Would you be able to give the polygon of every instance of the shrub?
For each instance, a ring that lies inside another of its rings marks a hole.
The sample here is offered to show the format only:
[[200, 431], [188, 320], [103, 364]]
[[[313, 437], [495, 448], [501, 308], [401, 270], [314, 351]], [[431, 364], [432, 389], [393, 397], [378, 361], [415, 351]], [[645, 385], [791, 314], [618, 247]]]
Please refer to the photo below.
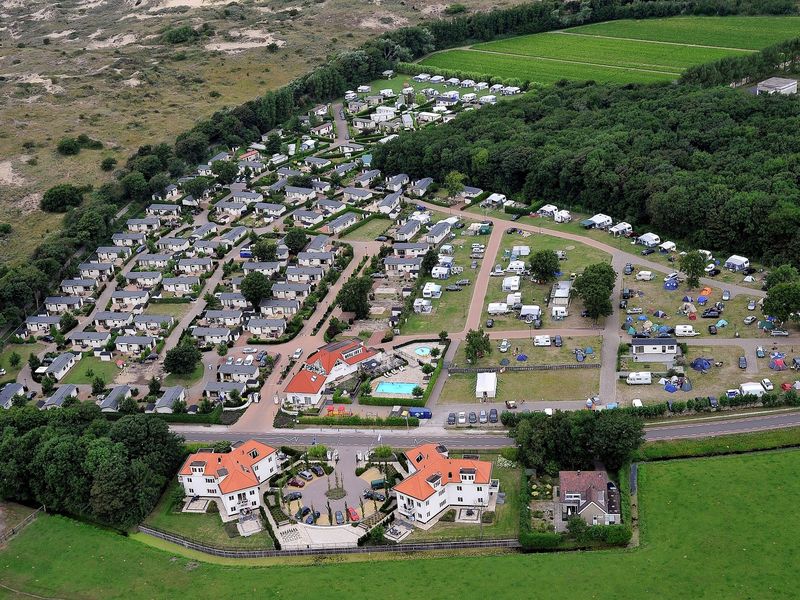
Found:
[[112, 157], [107, 157], [102, 160], [100, 165], [102, 170], [107, 172], [113, 170], [117, 163], [116, 159]]
[[523, 549], [528, 550], [544, 550], [557, 548], [561, 542], [561, 536], [556, 533], [530, 532], [520, 533], [519, 541]]
[[439, 521], [442, 522], [455, 522], [456, 512], [454, 509], [451, 509], [447, 511], [440, 517]]
[[514, 462], [518, 461], [518, 448], [514, 447], [506, 447], [501, 450], [501, 456], [507, 460]]
[[71, 138], [62, 138], [57, 145], [57, 151], [61, 154], [65, 156], [69, 156], [76, 155], [80, 152], [81, 146], [77, 139]]
[[494, 522], [495, 515], [494, 511], [487, 511], [482, 513], [481, 518], [481, 522], [485, 524], [489, 524]]

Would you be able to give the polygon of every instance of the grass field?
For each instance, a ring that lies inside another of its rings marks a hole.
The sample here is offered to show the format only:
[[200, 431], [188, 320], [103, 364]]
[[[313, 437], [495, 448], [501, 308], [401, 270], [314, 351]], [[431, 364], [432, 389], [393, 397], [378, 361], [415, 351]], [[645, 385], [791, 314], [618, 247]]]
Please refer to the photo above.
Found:
[[689, 67], [731, 56], [746, 54], [798, 35], [800, 28], [800, 17], [678, 17], [638, 21], [624, 20], [595, 24], [559, 31], [508, 38], [435, 54], [424, 59], [421, 64], [456, 70], [529, 80], [536, 83], [547, 84], [563, 79], [582, 79], [608, 83], [645, 83], [677, 79], [682, 71]]
[[378, 236], [384, 233], [392, 223], [390, 220], [377, 218], [369, 221], [342, 237], [341, 239], [347, 241], [373, 241]]
[[[44, 347], [42, 344], [36, 343], [34, 344], [10, 344], [5, 346], [0, 353], [0, 368], [6, 369], [6, 375], [0, 376], [0, 385], [8, 382], [15, 381], [18, 374], [21, 369], [27, 362], [29, 355], [32, 353], [37, 355]], [[20, 357], [20, 363], [15, 367], [10, 366], [10, 356], [16, 352]]]
[[150, 315], [156, 315], [173, 316], [178, 322], [189, 310], [192, 304], [188, 303], [149, 303], [145, 309], [143, 314]]
[[99, 377], [104, 381], [107, 386], [111, 385], [119, 370], [113, 361], [103, 361], [93, 356], [84, 356], [67, 374], [62, 381], [62, 383], [73, 384], [91, 384], [95, 377]]
[[[76, 598], [233, 597], [259, 590], [269, 598], [297, 596], [298, 584], [313, 592], [314, 598], [373, 598], [379, 584], [381, 597], [389, 600], [424, 596], [466, 599], [486, 597], [505, 598], [518, 597], [520, 589], [536, 589], [537, 599], [564, 598], [564, 582], [568, 582], [571, 598], [631, 598], [646, 599], [683, 598], [749, 598], [794, 599], [800, 579], [795, 566], [799, 557], [794, 527], [787, 526], [794, 500], [800, 492], [800, 479], [791, 476], [800, 466], [800, 453], [795, 450], [749, 455], [642, 465], [639, 471], [639, 514], [641, 522], [641, 548], [629, 551], [613, 550], [571, 553], [433, 558], [418, 555], [400, 556], [389, 562], [347, 562], [336, 558], [317, 562], [314, 568], [287, 566], [223, 566], [180, 557], [181, 549], [161, 551], [116, 534], [58, 516], [41, 516], [0, 554], [0, 581], [14, 589], [45, 596]], [[468, 573], [469, 577], [441, 577], [443, 573]]]
[[185, 375], [167, 374], [163, 382], [163, 386], [173, 386], [180, 385], [185, 387], [189, 387], [202, 379], [204, 371], [204, 366], [201, 361], [190, 374]]

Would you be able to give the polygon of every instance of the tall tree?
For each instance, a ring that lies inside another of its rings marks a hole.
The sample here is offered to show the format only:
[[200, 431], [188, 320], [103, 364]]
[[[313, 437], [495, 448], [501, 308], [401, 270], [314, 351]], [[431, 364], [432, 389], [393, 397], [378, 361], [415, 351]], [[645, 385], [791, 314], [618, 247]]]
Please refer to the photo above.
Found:
[[687, 287], [694, 288], [698, 286], [700, 282], [700, 278], [703, 274], [705, 266], [705, 258], [701, 253], [695, 250], [686, 253], [679, 259], [679, 264], [681, 271], [685, 273], [687, 277]]
[[202, 358], [202, 353], [192, 341], [185, 339], [182, 343], [168, 351], [165, 356], [164, 365], [165, 370], [170, 373], [181, 374], [191, 374]]
[[448, 172], [444, 179], [444, 186], [450, 197], [454, 197], [463, 191], [465, 175], [458, 171], [455, 170]]
[[69, 208], [77, 206], [82, 202], [83, 195], [80, 189], [70, 184], [59, 184], [47, 190], [42, 197], [40, 206], [43, 211], [50, 212], [66, 212]]
[[214, 162], [211, 166], [212, 173], [216, 174], [217, 181], [223, 185], [227, 185], [233, 182], [236, 178], [238, 174], [238, 168], [237, 164], [231, 161], [220, 160]]
[[262, 300], [270, 296], [272, 287], [272, 283], [267, 276], [262, 273], [257, 271], [253, 271], [244, 277], [241, 284], [241, 292], [245, 298], [256, 310]]
[[783, 323], [791, 318], [796, 321], [800, 320], [800, 282], [792, 283], [780, 283], [775, 285], [769, 289], [763, 304], [763, 309], [765, 314], [773, 316]]
[[284, 238], [284, 242], [292, 254], [298, 254], [308, 243], [308, 237], [303, 230], [292, 226], [287, 232]]
[[482, 355], [490, 354], [492, 350], [491, 344], [488, 333], [484, 333], [483, 329], [474, 330], [470, 329], [467, 334], [465, 340], [465, 352], [467, 360], [473, 363]]
[[274, 241], [266, 239], [260, 239], [252, 245], [252, 254], [260, 261], [277, 261], [277, 245]]
[[551, 250], [541, 250], [536, 252], [531, 256], [530, 263], [531, 272], [538, 281], [547, 282], [555, 278], [555, 274], [559, 271], [559, 260], [557, 254]]
[[766, 277], [766, 286], [768, 290], [776, 285], [784, 283], [792, 283], [800, 281], [800, 273], [797, 268], [789, 264], [783, 264], [770, 271]]
[[368, 277], [359, 277], [354, 275], [345, 282], [336, 297], [336, 303], [339, 304], [343, 311], [355, 313], [356, 318], [362, 319], [369, 316], [370, 307], [369, 296], [372, 286], [372, 280]]

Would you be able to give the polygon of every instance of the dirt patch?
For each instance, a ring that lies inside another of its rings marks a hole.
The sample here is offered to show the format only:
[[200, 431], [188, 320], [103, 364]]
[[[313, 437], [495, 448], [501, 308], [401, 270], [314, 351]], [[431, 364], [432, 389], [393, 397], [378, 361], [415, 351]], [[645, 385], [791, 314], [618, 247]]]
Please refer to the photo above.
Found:
[[432, 4], [428, 5], [421, 9], [421, 13], [425, 15], [433, 16], [437, 16], [441, 15], [448, 5], [444, 4]]
[[50, 94], [60, 94], [65, 91], [63, 87], [54, 83], [52, 79], [43, 77], [37, 73], [7, 73], [2, 75], [9, 81], [17, 83], [39, 85], [43, 86], [46, 92]]
[[24, 177], [14, 171], [11, 160], [6, 160], [4, 161], [0, 161], [0, 184], [5, 185], [21, 186], [26, 184]]
[[91, 50], [113, 48], [120, 48], [137, 42], [137, 36], [133, 34], [118, 34], [103, 40], [94, 40], [87, 45], [87, 49]]
[[363, 19], [359, 23], [360, 27], [373, 30], [392, 30], [398, 27], [402, 27], [408, 25], [409, 22], [407, 18], [394, 15], [387, 13], [383, 13]]
[[244, 30], [240, 31], [232, 31], [227, 34], [227, 41], [215, 42], [205, 45], [205, 49], [213, 51], [219, 51], [233, 54], [241, 52], [248, 49], [264, 47], [274, 43], [279, 47], [285, 46], [286, 42], [276, 38], [269, 32], [258, 30]]

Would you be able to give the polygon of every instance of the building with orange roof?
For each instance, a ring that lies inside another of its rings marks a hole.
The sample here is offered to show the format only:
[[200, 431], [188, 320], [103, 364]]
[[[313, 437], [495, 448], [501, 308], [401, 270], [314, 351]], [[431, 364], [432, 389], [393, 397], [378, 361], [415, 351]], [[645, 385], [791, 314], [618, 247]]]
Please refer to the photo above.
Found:
[[267, 481], [282, 470], [275, 449], [256, 440], [233, 443], [230, 453], [222, 453], [211, 450], [201, 450], [188, 456], [178, 474], [178, 480], [183, 486], [187, 496], [198, 496], [216, 501], [221, 513], [229, 517], [237, 515], [243, 508], [256, 509], [263, 505], [263, 494], [268, 486]]
[[499, 491], [499, 485], [491, 479], [492, 463], [475, 459], [450, 458], [446, 446], [439, 444], [425, 444], [405, 452], [409, 472], [409, 476], [395, 486], [399, 514], [413, 522], [424, 524], [434, 519], [443, 512], [452, 507], [488, 507], [493, 495]]
[[383, 353], [367, 347], [359, 340], [350, 339], [329, 343], [307, 357], [303, 367], [290, 381], [284, 390], [287, 401], [300, 406], [315, 406], [320, 403], [326, 386], [346, 378], [357, 372], [360, 364], [369, 359], [380, 360]]

